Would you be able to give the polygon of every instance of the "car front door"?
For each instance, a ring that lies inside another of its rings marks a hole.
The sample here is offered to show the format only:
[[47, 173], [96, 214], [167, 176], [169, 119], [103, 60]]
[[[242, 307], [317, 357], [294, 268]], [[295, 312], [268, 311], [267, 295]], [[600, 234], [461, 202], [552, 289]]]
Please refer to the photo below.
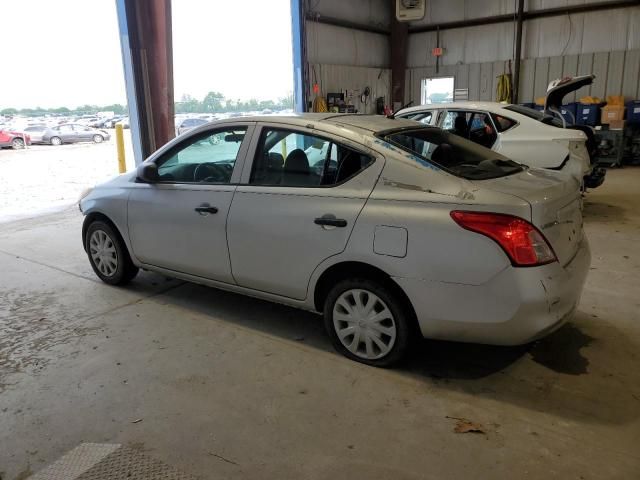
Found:
[[74, 125], [74, 129], [79, 141], [92, 141], [94, 133], [94, 129], [87, 126], [78, 125]]
[[299, 300], [306, 298], [308, 283], [313, 272], [322, 261], [344, 250], [357, 218], [378, 178], [385, 160], [359, 145], [321, 133], [311, 128], [285, 128], [275, 123], [262, 126], [254, 136], [251, 149], [251, 161], [247, 161], [230, 210], [227, 233], [233, 275], [238, 285]]
[[128, 203], [128, 225], [133, 254], [142, 263], [196, 276], [228, 283], [234, 283], [230, 266], [226, 235], [227, 218], [253, 128], [253, 124], [247, 123], [213, 129], [190, 136], [177, 144], [154, 160], [158, 168], [159, 180], [151, 184], [143, 183], [134, 184]]
[[58, 127], [58, 131], [57, 135], [52, 136], [59, 136], [63, 143], [73, 143], [78, 141], [78, 137], [73, 125], [69, 124], [65, 124]]

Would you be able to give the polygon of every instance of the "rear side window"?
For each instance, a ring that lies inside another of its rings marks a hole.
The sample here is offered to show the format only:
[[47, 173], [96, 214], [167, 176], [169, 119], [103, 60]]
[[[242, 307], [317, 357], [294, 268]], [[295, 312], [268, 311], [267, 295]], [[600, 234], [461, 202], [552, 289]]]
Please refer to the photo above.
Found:
[[371, 157], [324, 138], [284, 129], [263, 128], [250, 179], [250, 184], [258, 185], [311, 187], [332, 186], [340, 184], [356, 175], [374, 161]]
[[384, 132], [380, 136], [385, 140], [425, 160], [442, 168], [456, 176], [471, 180], [478, 180], [502, 177], [523, 171], [523, 166], [493, 151], [440, 129], [430, 128]]
[[497, 128], [498, 132], [503, 132], [511, 128], [517, 124], [517, 122], [504, 116], [492, 113], [491, 116]]
[[431, 122], [433, 115], [433, 111], [425, 111], [423, 112], [419, 112], [403, 115], [400, 117], [412, 120], [428, 125], [432, 123]]

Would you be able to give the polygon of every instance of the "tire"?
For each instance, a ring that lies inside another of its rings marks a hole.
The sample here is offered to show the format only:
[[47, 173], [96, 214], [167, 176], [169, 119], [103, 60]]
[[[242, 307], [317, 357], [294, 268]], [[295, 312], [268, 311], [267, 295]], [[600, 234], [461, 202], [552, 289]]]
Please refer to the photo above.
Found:
[[62, 141], [60, 137], [55, 136], [50, 138], [50, 144], [56, 146], [58, 146], [62, 144]]
[[[381, 282], [362, 278], [353, 278], [340, 281], [329, 291], [324, 306], [324, 319], [325, 327], [335, 349], [350, 359], [376, 367], [389, 367], [398, 363], [404, 358], [410, 349], [412, 331], [409, 314], [400, 297], [391, 287]], [[366, 311], [369, 306], [371, 313], [367, 315]], [[351, 306], [350, 312], [345, 306]]]
[[130, 282], [137, 274], [139, 270], [132, 262], [126, 246], [117, 231], [109, 224], [99, 220], [91, 223], [87, 229], [85, 240], [85, 248], [91, 265], [96, 275], [104, 282], [111, 285], [124, 285]]
[[16, 137], [11, 141], [11, 145], [14, 150], [23, 149], [25, 148], [25, 143], [23, 139], [18, 137]]
[[93, 137], [93, 142], [96, 143], [101, 143], [104, 141], [104, 137], [102, 135], [96, 134]]

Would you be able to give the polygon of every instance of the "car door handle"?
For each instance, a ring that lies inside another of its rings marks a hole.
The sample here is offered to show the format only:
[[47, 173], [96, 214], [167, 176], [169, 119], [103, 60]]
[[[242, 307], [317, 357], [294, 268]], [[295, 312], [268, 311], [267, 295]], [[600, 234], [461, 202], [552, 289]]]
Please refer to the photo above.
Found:
[[207, 214], [214, 214], [218, 212], [218, 208], [206, 205], [202, 205], [202, 206], [197, 207], [196, 206], [195, 211], [202, 215]]
[[348, 226], [347, 225], [347, 221], [343, 219], [339, 219], [332, 217], [319, 217], [314, 220], [314, 224], [325, 226], [344, 227]]

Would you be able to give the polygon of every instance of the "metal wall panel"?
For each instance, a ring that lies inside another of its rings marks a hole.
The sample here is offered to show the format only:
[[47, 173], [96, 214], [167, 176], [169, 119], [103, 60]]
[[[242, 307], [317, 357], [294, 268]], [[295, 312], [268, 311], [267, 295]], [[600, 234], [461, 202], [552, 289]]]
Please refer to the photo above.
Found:
[[624, 70], [623, 74], [622, 91], [625, 97], [632, 99], [640, 99], [640, 50], [636, 50], [632, 51], [627, 51], [625, 55]]
[[[566, 76], [580, 74], [596, 74], [594, 85], [585, 87], [566, 97], [565, 102], [579, 101], [581, 97], [591, 95], [605, 99], [607, 95], [624, 95], [627, 100], [640, 99], [640, 50], [633, 51], [603, 52], [588, 54], [524, 59], [521, 64], [521, 81], [519, 102], [532, 102], [537, 98], [545, 96], [547, 86], [552, 80]], [[422, 67], [409, 69], [411, 77], [410, 84], [411, 97], [407, 99], [419, 103], [420, 82], [423, 78], [453, 74], [456, 78], [456, 88], [469, 88], [469, 100], [494, 100], [497, 78], [506, 68], [504, 61], [497, 61], [440, 67], [440, 74], [436, 76], [435, 67]]]
[[[385, 103], [390, 104], [390, 95], [391, 73], [390, 69], [359, 67], [343, 65], [310, 64], [310, 82], [313, 82], [314, 69], [321, 89], [321, 93], [325, 95], [330, 92], [339, 92], [342, 90], [357, 90], [361, 91], [368, 86], [371, 90], [371, 94], [366, 105], [360, 103], [359, 99], [354, 99], [354, 104], [359, 111], [363, 113], [375, 113], [375, 99], [381, 96], [385, 97]], [[312, 93], [312, 100], [314, 96]]]
[[624, 51], [619, 51], [615, 52], [611, 52], [608, 59], [607, 78], [607, 82], [604, 91], [607, 92], [622, 92], [622, 86], [624, 69], [625, 53]]
[[492, 79], [493, 73], [493, 67], [492, 63], [482, 63], [480, 66], [480, 85], [479, 100], [485, 101], [489, 101], [494, 98], [494, 94], [492, 89], [493, 85]]
[[373, 67], [388, 67], [390, 63], [388, 36], [384, 35], [360, 31], [307, 21], [306, 26], [307, 48], [307, 58], [309, 63], [334, 64]]
[[545, 96], [549, 81], [549, 58], [536, 58], [535, 61], [534, 86], [534, 99], [536, 98]]

